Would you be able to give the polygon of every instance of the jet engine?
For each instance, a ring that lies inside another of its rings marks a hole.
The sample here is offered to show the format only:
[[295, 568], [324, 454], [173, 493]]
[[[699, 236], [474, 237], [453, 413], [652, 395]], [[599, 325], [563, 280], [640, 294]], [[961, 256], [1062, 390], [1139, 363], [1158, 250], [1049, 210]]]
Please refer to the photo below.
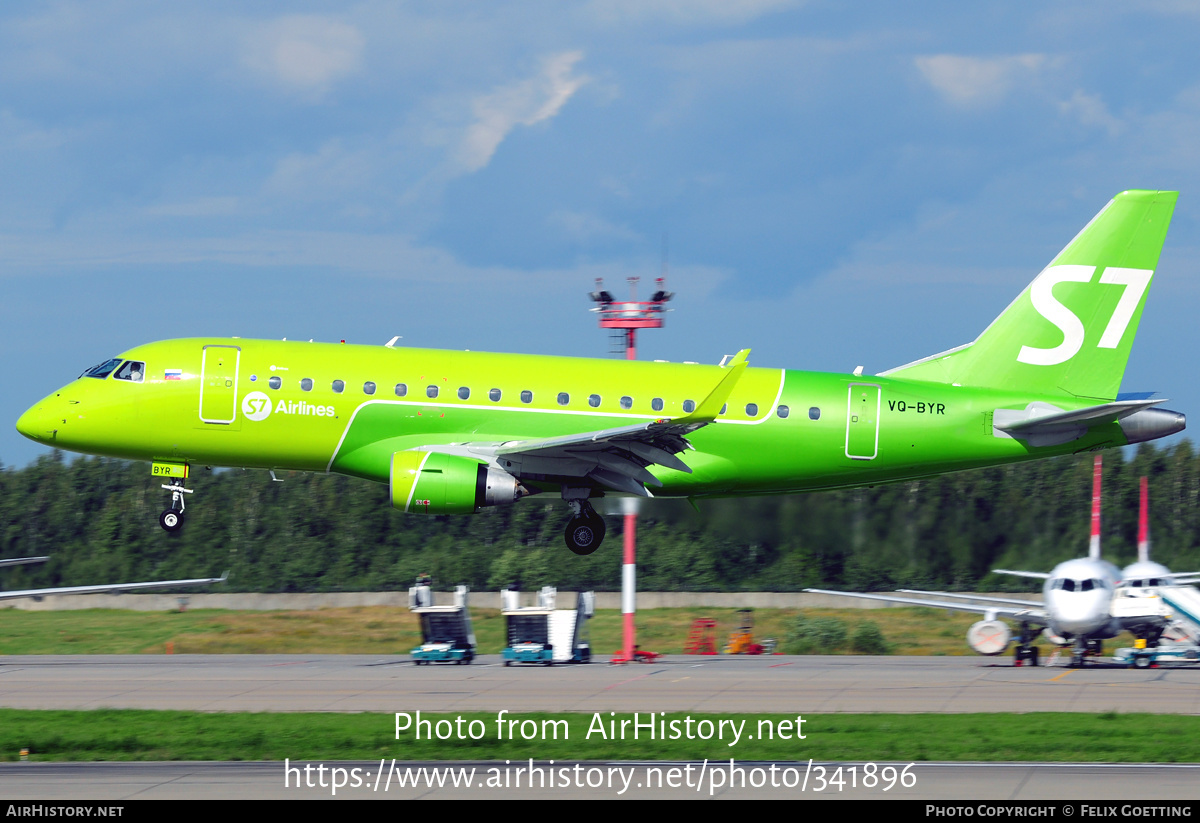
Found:
[[1002, 654], [1007, 648], [1012, 635], [1007, 624], [1002, 621], [993, 619], [986, 619], [975, 623], [967, 631], [967, 641], [970, 648], [979, 654], [992, 656]]
[[392, 506], [405, 512], [435, 515], [446, 514], [469, 514], [486, 507], [510, 504], [531, 492], [512, 475], [469, 457], [426, 451], [403, 451], [394, 453], [391, 462], [389, 489]]

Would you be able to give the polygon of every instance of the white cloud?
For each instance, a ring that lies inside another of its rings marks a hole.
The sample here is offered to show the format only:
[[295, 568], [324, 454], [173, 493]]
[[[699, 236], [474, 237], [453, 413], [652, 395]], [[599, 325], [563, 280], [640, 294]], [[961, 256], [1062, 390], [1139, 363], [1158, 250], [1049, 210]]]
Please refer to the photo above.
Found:
[[1077, 89], [1069, 100], [1060, 101], [1058, 105], [1061, 113], [1076, 119], [1084, 126], [1095, 126], [1105, 129], [1109, 134], [1114, 136], [1121, 132], [1123, 128], [1122, 122], [1112, 115], [1099, 95], [1091, 95]]
[[929, 84], [950, 103], [960, 106], [988, 106], [999, 102], [1013, 86], [1034, 76], [1043, 68], [1047, 61], [1045, 56], [1040, 54], [1025, 54], [987, 58], [942, 54], [914, 58], [916, 66]]
[[199, 218], [229, 216], [235, 214], [239, 211], [239, 202], [236, 197], [228, 196], [210, 196], [179, 202], [165, 203], [152, 206], [146, 209], [145, 213], [149, 216]]
[[584, 57], [581, 51], [558, 53], [545, 59], [541, 69], [534, 77], [500, 88], [474, 100], [472, 108], [475, 119], [468, 127], [455, 152], [455, 161], [460, 171], [471, 172], [480, 170], [488, 164], [502, 141], [518, 125], [530, 126], [554, 117], [581, 86], [590, 80], [586, 75], [572, 75], [573, 67]]
[[640, 240], [641, 236], [627, 227], [615, 224], [596, 215], [566, 210], [553, 213], [547, 219], [548, 223], [562, 231], [564, 235], [573, 241], [586, 243], [597, 240], [609, 241], [613, 240], [634, 241]]
[[318, 200], [334, 196], [345, 196], [346, 192], [361, 191], [371, 178], [372, 164], [370, 152], [347, 150], [337, 138], [324, 142], [316, 152], [294, 152], [279, 159], [271, 176], [264, 187], [266, 194], [310, 200]]
[[632, 21], [665, 21], [685, 25], [728, 24], [746, 23], [768, 14], [793, 9], [803, 4], [802, 0], [601, 0], [590, 5], [591, 14], [598, 19], [614, 23], [624, 23]]
[[320, 100], [330, 91], [335, 82], [360, 70], [365, 40], [358, 28], [329, 17], [306, 15], [285, 16], [262, 25], [245, 42], [244, 63], [261, 75], [291, 92], [313, 100]]

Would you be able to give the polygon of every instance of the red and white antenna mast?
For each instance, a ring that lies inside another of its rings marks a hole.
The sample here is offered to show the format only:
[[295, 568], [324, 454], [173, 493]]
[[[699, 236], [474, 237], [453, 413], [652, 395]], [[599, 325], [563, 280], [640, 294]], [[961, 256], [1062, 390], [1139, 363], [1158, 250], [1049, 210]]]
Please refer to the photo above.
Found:
[[1100, 559], [1100, 517], [1102, 470], [1102, 456], [1098, 453], [1094, 459], [1091, 530], [1091, 535], [1089, 549], [1089, 558], [1094, 559]]
[[1137, 558], [1140, 563], [1149, 561], [1148, 511], [1148, 478], [1144, 476], [1140, 478], [1140, 495]]
[[[638, 301], [637, 294], [638, 277], [627, 277], [630, 288], [630, 300], [622, 302], [615, 301], [612, 294], [605, 289], [601, 278], [596, 278], [596, 290], [589, 295], [597, 305], [591, 310], [598, 313], [600, 328], [612, 330], [615, 339], [622, 340], [626, 360], [636, 360], [636, 335], [639, 330], [662, 328], [665, 314], [664, 304], [671, 300], [674, 294], [666, 289], [666, 264], [664, 259], [662, 275], [655, 280], [655, 291], [649, 301]], [[636, 632], [634, 618], [636, 611], [636, 540], [637, 498], [624, 500], [624, 544], [622, 574], [623, 659], [614, 658], [613, 662], [636, 662]]]

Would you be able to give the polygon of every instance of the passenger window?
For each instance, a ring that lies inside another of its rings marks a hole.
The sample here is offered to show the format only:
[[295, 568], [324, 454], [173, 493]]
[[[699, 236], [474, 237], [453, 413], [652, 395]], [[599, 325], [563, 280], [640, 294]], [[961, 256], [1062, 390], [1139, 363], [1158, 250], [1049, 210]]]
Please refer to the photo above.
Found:
[[144, 363], [137, 361], [126, 361], [117, 370], [113, 377], [115, 379], [142, 383], [144, 375]]
[[695, 411], [696, 405], [694, 400], [687, 399], [682, 403], [682, 408], [685, 413], [691, 413]]
[[808, 414], [809, 418], [815, 421], [820, 419], [821, 414], [821, 410], [817, 407], [810, 407]]
[[520, 394], [520, 399], [522, 403], [528, 404], [532, 402], [533, 397], [533, 393], [528, 390], [523, 390]]
[[786, 418], [790, 415], [790, 410], [788, 406], [784, 405], [777, 406], [777, 415], [781, 418]]
[[565, 392], [560, 392], [557, 396], [557, 401], [559, 405], [565, 406], [569, 404], [569, 394]]
[[377, 387], [375, 382], [368, 381], [363, 384], [363, 390], [364, 394], [369, 395], [374, 395]]
[[662, 398], [653, 398], [651, 404], [652, 410], [657, 412], [662, 411], [664, 407], [664, 403]]
[[459, 387], [457, 394], [460, 400], [465, 400], [469, 399], [470, 395], [470, 389], [467, 387]]
[[745, 409], [747, 416], [751, 417], [755, 417], [758, 413], [758, 405], [754, 403], [750, 403], [746, 405]]
[[282, 382], [280, 376], [271, 376], [268, 381], [268, 384], [271, 389], [276, 390], [280, 389]]
[[501, 390], [497, 388], [493, 388], [489, 390], [489, 399], [493, 402], [498, 402], [501, 400], [502, 394]]
[[300, 386], [302, 390], [306, 392], [311, 391], [313, 387], [313, 383], [312, 379], [308, 378], [303, 378], [300, 382]]
[[407, 392], [407, 385], [403, 383], [399, 383], [395, 385], [394, 392], [397, 397], [402, 397], [406, 396]]
[[631, 397], [627, 396], [621, 396], [619, 403], [621, 408], [627, 410], [631, 409], [633, 402]]
[[432, 399], [438, 397], [439, 389], [438, 385], [428, 385], [426, 392], [428, 398]]
[[589, 406], [596, 408], [600, 406], [601, 400], [601, 396], [597, 394], [593, 394], [589, 396], [588, 401]]
[[340, 393], [344, 392], [345, 384], [343, 380], [333, 380], [332, 383], [332, 390], [336, 393]]

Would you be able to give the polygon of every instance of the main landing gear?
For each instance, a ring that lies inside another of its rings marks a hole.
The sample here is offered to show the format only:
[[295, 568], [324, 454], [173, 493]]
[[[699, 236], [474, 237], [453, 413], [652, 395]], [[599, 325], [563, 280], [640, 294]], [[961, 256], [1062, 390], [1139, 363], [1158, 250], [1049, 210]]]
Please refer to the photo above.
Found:
[[1014, 666], [1020, 666], [1027, 665], [1037, 667], [1039, 658], [1039, 648], [1032, 644], [1043, 631], [1041, 627], [1035, 628], [1022, 623], [1020, 637], [1014, 648]]
[[1086, 658], [1090, 656], [1099, 656], [1102, 652], [1102, 642], [1100, 639], [1088, 638], [1078, 638], [1073, 646], [1070, 667], [1075, 668], [1080, 668], [1084, 666]]
[[575, 514], [567, 524], [564, 535], [567, 547], [577, 555], [589, 555], [599, 547], [605, 537], [606, 527], [604, 519], [594, 509], [586, 498], [573, 498], [566, 500]]
[[176, 532], [183, 526], [183, 515], [185, 507], [184, 494], [193, 493], [193, 490], [184, 488], [182, 480], [173, 478], [169, 484], [163, 484], [162, 488], [172, 493], [170, 508], [162, 512], [159, 519], [161, 527], [168, 532]]

